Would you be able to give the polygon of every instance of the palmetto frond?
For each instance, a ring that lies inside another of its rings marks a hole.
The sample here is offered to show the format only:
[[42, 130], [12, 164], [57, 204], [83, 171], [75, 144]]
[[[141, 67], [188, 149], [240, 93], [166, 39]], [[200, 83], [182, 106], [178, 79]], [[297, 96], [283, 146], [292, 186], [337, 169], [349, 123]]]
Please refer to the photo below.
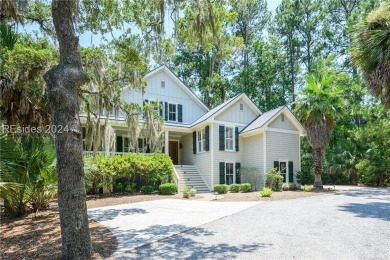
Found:
[[386, 107], [390, 109], [390, 3], [383, 3], [381, 7], [373, 11], [359, 23], [355, 30], [353, 44], [351, 50], [351, 58], [354, 64], [362, 70], [363, 76], [370, 90], [375, 96], [383, 98]]

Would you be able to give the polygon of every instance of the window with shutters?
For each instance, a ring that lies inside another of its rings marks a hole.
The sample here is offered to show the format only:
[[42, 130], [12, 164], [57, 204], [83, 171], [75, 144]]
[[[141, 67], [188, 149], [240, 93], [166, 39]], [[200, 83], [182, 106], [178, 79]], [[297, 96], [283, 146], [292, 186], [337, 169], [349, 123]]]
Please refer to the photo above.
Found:
[[197, 145], [198, 153], [201, 152], [206, 151], [206, 136], [205, 129], [203, 129], [197, 132]]
[[163, 108], [160, 102], [156, 100], [146, 100], [144, 101], [148, 103], [152, 106], [153, 110], [157, 113], [156, 114], [161, 116], [163, 111]]
[[279, 164], [279, 170], [281, 174], [283, 177], [283, 182], [286, 182], [287, 180], [287, 162], [285, 161], [280, 161]]
[[176, 123], [177, 119], [177, 104], [175, 104], [169, 103], [168, 106], [168, 121], [175, 121]]
[[234, 184], [235, 179], [234, 172], [234, 163], [227, 162], [225, 165], [225, 184], [230, 185], [230, 184]]
[[230, 127], [226, 127], [225, 130], [225, 150], [228, 151], [234, 151], [234, 128]]

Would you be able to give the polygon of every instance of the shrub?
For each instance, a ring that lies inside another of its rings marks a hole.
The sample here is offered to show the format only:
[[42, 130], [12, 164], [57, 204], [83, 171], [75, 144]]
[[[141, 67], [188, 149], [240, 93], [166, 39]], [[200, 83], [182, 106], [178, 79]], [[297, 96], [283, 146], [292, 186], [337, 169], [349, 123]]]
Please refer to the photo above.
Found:
[[147, 194], [152, 194], [154, 191], [155, 190], [153, 186], [149, 185], [145, 185], [143, 186], [142, 186], [140, 190], [142, 192], [140, 193]]
[[228, 190], [228, 185], [224, 184], [217, 184], [215, 185], [214, 186], [214, 192], [216, 192], [220, 194], [226, 194]]
[[283, 191], [293, 190], [295, 186], [294, 183], [283, 183], [282, 188]]
[[240, 190], [240, 184], [231, 184], [229, 188], [230, 192], [235, 193], [239, 192]]
[[183, 189], [182, 194], [184, 199], [185, 198], [189, 198], [191, 195], [191, 188], [186, 187], [188, 188]]
[[250, 192], [252, 189], [252, 185], [249, 183], [244, 183], [240, 185], [240, 191], [243, 192]]
[[125, 191], [129, 193], [133, 193], [132, 194], [136, 193], [136, 184], [132, 182], [127, 182], [126, 184], [125, 182], [124, 189]]
[[265, 182], [266, 187], [270, 188], [274, 191], [280, 191], [282, 187], [283, 183], [283, 177], [277, 169], [278, 168], [273, 168], [271, 171], [266, 174], [266, 184]]
[[[106, 156], [100, 154], [95, 158], [97, 170], [93, 172], [93, 176], [90, 176], [92, 180], [88, 183], [90, 187], [91, 183], [97, 187], [101, 187], [105, 186], [109, 187], [113, 184], [113, 180], [122, 179], [126, 179], [126, 181], [121, 181], [123, 186], [123, 183], [128, 181], [135, 182], [140, 186], [153, 184], [156, 185], [165, 182], [171, 182], [173, 179], [173, 168], [172, 163], [168, 155], [157, 153], [151, 155], [132, 153], [127, 153], [122, 155]], [[85, 160], [86, 164], [93, 159], [89, 158]], [[120, 190], [124, 189], [122, 186]]]
[[164, 183], [159, 186], [159, 190], [161, 194], [166, 195], [172, 195], [176, 193], [177, 189], [177, 185], [174, 183]]
[[197, 190], [195, 188], [191, 188], [190, 191], [190, 195], [191, 197], [195, 197]]
[[260, 192], [260, 193], [262, 197], [271, 197], [272, 193], [273, 193], [272, 189], [265, 187]]
[[311, 169], [305, 169], [307, 170], [298, 171], [296, 176], [297, 178], [297, 182], [301, 184], [302, 185], [306, 185], [314, 183], [314, 174], [313, 174]]
[[304, 191], [306, 192], [310, 192], [315, 188], [312, 186], [305, 185], [303, 188]]

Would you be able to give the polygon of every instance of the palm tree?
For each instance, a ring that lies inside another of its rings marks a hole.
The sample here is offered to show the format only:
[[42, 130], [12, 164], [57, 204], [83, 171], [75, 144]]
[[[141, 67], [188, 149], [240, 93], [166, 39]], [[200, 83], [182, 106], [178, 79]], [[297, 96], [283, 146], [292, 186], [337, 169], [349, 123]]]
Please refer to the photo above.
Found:
[[351, 57], [353, 64], [361, 69], [368, 87], [375, 96], [383, 98], [384, 103], [386, 108], [390, 108], [390, 3], [383, 3], [381, 7], [373, 11], [365, 18], [357, 26], [353, 36], [353, 40], [351, 50]]
[[336, 120], [340, 115], [341, 109], [343, 106], [343, 100], [341, 97], [342, 89], [338, 87], [336, 75], [326, 70], [322, 70], [318, 77], [314, 74], [309, 75], [306, 88], [299, 94], [300, 98], [295, 102], [296, 107], [294, 111], [307, 130], [307, 135], [308, 141], [313, 150], [314, 162], [314, 172], [315, 176], [314, 185], [317, 188], [323, 188], [322, 181], [322, 160], [324, 157], [325, 151], [329, 144], [331, 134], [336, 124]]

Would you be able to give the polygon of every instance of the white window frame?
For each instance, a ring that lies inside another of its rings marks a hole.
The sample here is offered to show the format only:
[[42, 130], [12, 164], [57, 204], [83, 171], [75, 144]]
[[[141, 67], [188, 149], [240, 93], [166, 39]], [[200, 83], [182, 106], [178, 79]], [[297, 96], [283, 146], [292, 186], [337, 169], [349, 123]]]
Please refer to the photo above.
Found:
[[[235, 166], [235, 162], [231, 161], [225, 161], [225, 184], [231, 185], [229, 184], [235, 184], [236, 182], [236, 177]], [[227, 169], [228, 169], [227, 165], [230, 164], [232, 165], [232, 172], [233, 180], [232, 180], [233, 182], [228, 184], [227, 177]]]
[[161, 101], [157, 99], [144, 99], [149, 101], [147, 102], [152, 105], [156, 105], [157, 107], [157, 111], [155, 108], [154, 110], [157, 114], [159, 117], [160, 113], [160, 109], [163, 115], [163, 112], [164, 114], [163, 107], [160, 107], [160, 103]]
[[[172, 103], [168, 102], [168, 121], [173, 122], [178, 122], [178, 104], [176, 103]], [[170, 105], [174, 105], [175, 107], [175, 120], [171, 120], [170, 117], [171, 113], [172, 114], [174, 113], [170, 111]]]
[[198, 153], [205, 152], [206, 147], [206, 135], [205, 128], [201, 129], [202, 130], [197, 131], [197, 151]]
[[[279, 169], [278, 169], [283, 177], [284, 174], [285, 176], [286, 183], [290, 182], [289, 181], [288, 166], [288, 160], [284, 159], [280, 159], [279, 162]], [[285, 168], [285, 173], [282, 173], [281, 164], [284, 163], [285, 163], [286, 167]]]
[[[225, 151], [235, 151], [234, 147], [235, 143], [235, 128], [233, 127], [225, 126]], [[231, 129], [232, 133], [232, 137], [230, 138], [228, 138], [227, 132], [228, 134], [228, 129]], [[230, 142], [231, 141], [232, 145], [231, 149], [230, 147], [229, 149], [228, 142]]]

